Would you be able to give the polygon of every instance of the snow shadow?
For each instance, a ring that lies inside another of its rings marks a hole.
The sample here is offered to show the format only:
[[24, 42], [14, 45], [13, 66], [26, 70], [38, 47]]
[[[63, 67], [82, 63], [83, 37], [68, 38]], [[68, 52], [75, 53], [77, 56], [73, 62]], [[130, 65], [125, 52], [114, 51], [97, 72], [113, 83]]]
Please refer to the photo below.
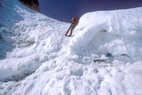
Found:
[[0, 60], [5, 59], [6, 58], [8, 53], [12, 51], [14, 47], [12, 40], [13, 33], [9, 30], [8, 30], [3, 27], [2, 26], [1, 24], [0, 27], [0, 37], [1, 35], [0, 44]]
[[3, 80], [0, 82], [6, 82], [13, 81], [17, 82], [22, 80], [26, 78], [28, 76], [34, 73], [36, 71], [26, 71], [22, 74], [17, 74]]
[[3, 41], [5, 40], [0, 40], [0, 60], [5, 59], [7, 57], [7, 53], [12, 51], [13, 49], [13, 45], [10, 43]]
[[[0, 12], [0, 37], [1, 35], [0, 40], [0, 60], [4, 59], [8, 56], [6, 55], [13, 50], [15, 46], [14, 45], [17, 40], [18, 40], [17, 37], [21, 34], [17, 31], [19, 31], [18, 28], [20, 26], [16, 26], [16, 28], [14, 27], [16, 23], [20, 22], [20, 21], [24, 20], [22, 16], [21, 14], [20, 16], [18, 9], [17, 11], [18, 6], [17, 8], [16, 4], [12, 4], [17, 2], [13, 1], [10, 1], [8, 2], [1, 0], [0, 1], [0, 9], [1, 7]], [[27, 7], [22, 4], [19, 4], [22, 6], [26, 8], [29, 8]], [[28, 11], [31, 12], [35, 12], [33, 11]]]

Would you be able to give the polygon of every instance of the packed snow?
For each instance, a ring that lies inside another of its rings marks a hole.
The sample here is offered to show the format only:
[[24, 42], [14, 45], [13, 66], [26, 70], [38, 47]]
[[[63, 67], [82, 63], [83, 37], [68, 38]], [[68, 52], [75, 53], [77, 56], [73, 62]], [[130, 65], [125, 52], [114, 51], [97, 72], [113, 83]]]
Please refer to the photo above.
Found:
[[[80, 18], [80, 22], [74, 30], [73, 37], [68, 37], [64, 36], [65, 33], [69, 26], [69, 23], [61, 22], [38, 13], [20, 3], [18, 0], [4, 0], [1, 2], [0, 13], [0, 34], [3, 39], [0, 39], [0, 95], [142, 95], [142, 54], [142, 32], [142, 7], [122, 10], [104, 11], [90, 12], [85, 14]], [[96, 58], [100, 61], [95, 61]]]
[[142, 28], [142, 13], [142, 9], [140, 8], [136, 8], [138, 9], [123, 10], [103, 12], [96, 12], [88, 13], [81, 17], [81, 19], [79, 24], [77, 27], [77, 35], [73, 38], [71, 40], [69, 44], [70, 53], [73, 53], [83, 55], [98, 54], [105, 54], [109, 52], [110, 53], [116, 56], [118, 55], [125, 54], [126, 54], [133, 58], [133, 59], [140, 60], [142, 59], [142, 45], [141, 41], [142, 33], [141, 34]]

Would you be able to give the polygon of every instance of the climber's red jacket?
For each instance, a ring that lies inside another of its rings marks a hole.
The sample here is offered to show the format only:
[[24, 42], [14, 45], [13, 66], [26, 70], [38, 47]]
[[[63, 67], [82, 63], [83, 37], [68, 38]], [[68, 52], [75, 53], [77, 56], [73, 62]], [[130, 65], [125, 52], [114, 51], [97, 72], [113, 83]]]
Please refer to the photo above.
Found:
[[74, 17], [71, 19], [71, 23], [77, 25], [79, 21], [79, 18], [78, 17]]

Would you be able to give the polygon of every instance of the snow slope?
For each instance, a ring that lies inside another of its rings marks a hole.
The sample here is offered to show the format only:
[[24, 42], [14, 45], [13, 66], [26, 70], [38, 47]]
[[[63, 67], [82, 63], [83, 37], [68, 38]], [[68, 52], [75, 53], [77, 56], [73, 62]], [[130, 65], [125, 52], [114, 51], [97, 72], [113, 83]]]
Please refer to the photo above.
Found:
[[[0, 15], [2, 19], [1, 20], [1, 29], [0, 33], [1, 33], [5, 41], [1, 41], [1, 48], [2, 48], [0, 53], [1, 57], [1, 63], [9, 63], [7, 64], [1, 64], [1, 71], [4, 66], [6, 69], [2, 72], [1, 72], [1, 76], [0, 80], [2, 80], [6, 78], [11, 76], [16, 73], [21, 73], [19, 72], [14, 72], [18, 69], [23, 72], [29, 72], [30, 68], [33, 70], [37, 69], [41, 64], [41, 63], [46, 61], [47, 59], [48, 61], [48, 53], [57, 52], [61, 46], [62, 35], [61, 37], [61, 31], [65, 31], [66, 26], [64, 24], [66, 23], [62, 23], [58, 21], [46, 17], [35, 12], [16, 1], [9, 1], [5, 0], [5, 2], [3, 2], [3, 8]], [[6, 75], [4, 71], [11, 73], [11, 74]], [[21, 9], [21, 7], [23, 7], [26, 9]], [[23, 68], [24, 65], [27, 68]], [[7, 69], [12, 69], [10, 70], [6, 71], [8, 70]], [[56, 39], [58, 40], [53, 40]], [[29, 69], [28, 71], [26, 70]]]
[[[142, 54], [141, 41], [142, 40], [141, 35], [142, 26], [141, 25], [141, 15], [142, 7], [133, 9], [102, 12], [96, 12], [88, 13], [81, 17], [79, 24], [74, 31], [74, 37], [70, 38], [65, 37], [64, 34], [70, 24], [58, 21], [43, 15], [34, 11], [23, 5], [17, 0], [3, 0], [2, 5], [0, 8], [0, 33], [4, 39], [0, 41], [0, 95], [141, 95], [142, 93], [142, 69], [141, 58]], [[95, 57], [104, 57], [108, 52], [112, 54], [113, 58], [106, 62], [95, 62], [93, 61]], [[120, 56], [123, 54], [128, 55], [126, 56]]]

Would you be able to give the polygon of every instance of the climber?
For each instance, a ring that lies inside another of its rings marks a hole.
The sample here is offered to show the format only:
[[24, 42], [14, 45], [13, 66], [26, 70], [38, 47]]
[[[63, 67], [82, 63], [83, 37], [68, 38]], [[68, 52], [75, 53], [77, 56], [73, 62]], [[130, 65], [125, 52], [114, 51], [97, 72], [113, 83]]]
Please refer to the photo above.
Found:
[[[75, 28], [79, 21], [79, 18], [77, 17], [73, 17], [71, 20], [71, 24], [65, 35], [66, 36], [71, 37], [72, 36], [72, 32], [74, 28]], [[67, 34], [70, 32], [70, 35]]]

